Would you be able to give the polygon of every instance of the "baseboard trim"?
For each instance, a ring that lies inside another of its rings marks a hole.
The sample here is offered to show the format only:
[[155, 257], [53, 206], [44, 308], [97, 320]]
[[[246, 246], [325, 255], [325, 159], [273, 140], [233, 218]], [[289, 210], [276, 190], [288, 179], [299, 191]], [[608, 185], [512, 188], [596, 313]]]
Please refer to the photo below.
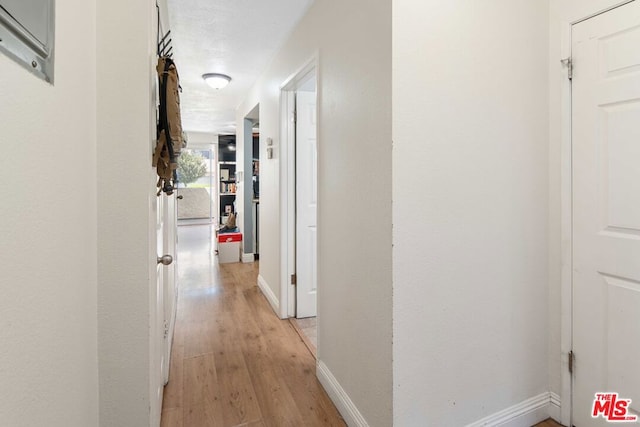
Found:
[[326, 365], [322, 361], [318, 361], [316, 374], [320, 382], [335, 405], [349, 427], [370, 427], [365, 419], [351, 400], [348, 395]]
[[279, 310], [279, 301], [264, 278], [260, 275], [258, 275], [257, 285], [264, 295], [274, 311], [278, 316]]
[[255, 262], [255, 257], [253, 253], [242, 253], [242, 263], [251, 263]]
[[549, 418], [554, 406], [557, 406], [559, 414], [560, 401], [558, 396], [553, 393], [547, 392], [541, 394], [475, 422], [467, 425], [466, 427], [483, 427], [488, 426], [515, 427], [532, 426]]
[[561, 424], [560, 419], [561, 421], [561, 399], [559, 395], [555, 393], [550, 393], [549, 416], [556, 421]]

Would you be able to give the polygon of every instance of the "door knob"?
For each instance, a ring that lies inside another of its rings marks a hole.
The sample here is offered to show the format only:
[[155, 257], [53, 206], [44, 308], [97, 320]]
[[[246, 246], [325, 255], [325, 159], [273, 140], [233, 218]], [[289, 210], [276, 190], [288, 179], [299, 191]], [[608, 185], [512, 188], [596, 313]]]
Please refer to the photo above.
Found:
[[179, 195], [178, 197], [177, 195], [177, 199], [182, 200], [183, 199], [183, 195]]
[[157, 262], [158, 264], [162, 264], [166, 266], [170, 265], [173, 261], [173, 257], [172, 256], [167, 254], [167, 255], [162, 256], [157, 258]]

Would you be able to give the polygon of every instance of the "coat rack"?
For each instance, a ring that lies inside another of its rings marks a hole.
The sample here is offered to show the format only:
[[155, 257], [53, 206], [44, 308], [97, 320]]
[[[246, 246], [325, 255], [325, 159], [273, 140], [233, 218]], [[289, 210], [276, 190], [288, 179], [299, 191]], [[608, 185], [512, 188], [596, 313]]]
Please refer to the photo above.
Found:
[[159, 8], [156, 4], [157, 10], [157, 32], [158, 36], [157, 47], [157, 55], [160, 57], [167, 57], [172, 58], [173, 54], [172, 49], [173, 51], [172, 40], [170, 37], [172, 31], [168, 30], [160, 39], [160, 36], [162, 33], [161, 29], [160, 12]]
[[158, 43], [158, 48], [157, 53], [159, 57], [167, 57], [172, 58], [173, 54], [172, 51], [173, 49], [172, 44], [172, 40], [173, 39], [169, 38], [171, 31], [169, 30], [162, 38]]

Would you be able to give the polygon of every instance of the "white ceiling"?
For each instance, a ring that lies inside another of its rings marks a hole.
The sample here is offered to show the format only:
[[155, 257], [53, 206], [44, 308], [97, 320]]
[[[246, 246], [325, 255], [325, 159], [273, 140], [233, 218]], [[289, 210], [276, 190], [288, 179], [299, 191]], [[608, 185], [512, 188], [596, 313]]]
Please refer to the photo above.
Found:
[[[305, 13], [314, 0], [168, 0], [169, 20], [173, 43], [174, 59], [178, 68], [182, 89], [181, 106], [183, 130], [191, 132], [235, 133], [235, 110], [244, 99], [248, 91], [268, 65], [295, 25]], [[205, 73], [222, 73], [231, 76], [233, 80], [226, 88], [217, 91], [207, 86], [201, 76]]]

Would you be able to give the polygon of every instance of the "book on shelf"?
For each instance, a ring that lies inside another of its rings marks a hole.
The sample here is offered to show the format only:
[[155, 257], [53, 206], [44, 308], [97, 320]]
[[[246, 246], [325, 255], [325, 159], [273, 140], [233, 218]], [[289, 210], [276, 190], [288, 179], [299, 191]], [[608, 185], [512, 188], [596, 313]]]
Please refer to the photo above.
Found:
[[220, 192], [223, 194], [228, 194], [230, 193], [235, 194], [237, 189], [237, 185], [233, 182], [229, 183], [222, 182], [220, 185]]

